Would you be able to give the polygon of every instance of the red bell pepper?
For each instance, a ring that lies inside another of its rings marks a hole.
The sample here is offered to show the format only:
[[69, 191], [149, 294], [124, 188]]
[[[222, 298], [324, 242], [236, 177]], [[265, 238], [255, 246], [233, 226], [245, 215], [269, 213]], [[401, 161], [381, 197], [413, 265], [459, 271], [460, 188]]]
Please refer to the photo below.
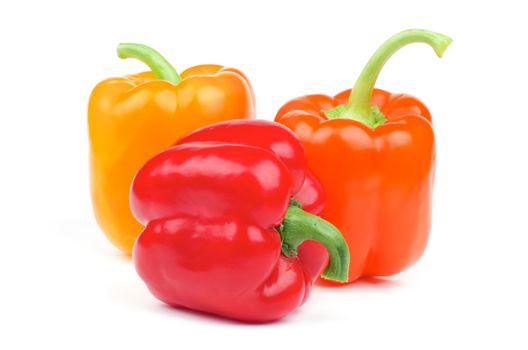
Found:
[[[315, 210], [321, 203], [316, 180], [311, 176], [305, 181], [308, 171], [302, 147], [291, 131], [276, 123], [261, 121], [240, 121], [220, 123], [200, 129], [148, 161], [137, 173], [131, 188], [131, 209], [136, 218], [146, 226], [136, 241], [133, 252], [134, 263], [138, 273], [155, 296], [169, 305], [193, 309], [247, 321], [268, 321], [280, 318], [292, 312], [306, 300], [312, 284], [326, 264], [322, 277], [338, 281], [347, 281], [349, 255], [345, 240], [334, 226], [320, 218], [301, 209], [297, 201], [290, 198], [297, 193]], [[330, 256], [327, 263], [326, 255], [316, 254], [297, 255], [297, 247], [306, 240], [315, 240], [324, 245]]]

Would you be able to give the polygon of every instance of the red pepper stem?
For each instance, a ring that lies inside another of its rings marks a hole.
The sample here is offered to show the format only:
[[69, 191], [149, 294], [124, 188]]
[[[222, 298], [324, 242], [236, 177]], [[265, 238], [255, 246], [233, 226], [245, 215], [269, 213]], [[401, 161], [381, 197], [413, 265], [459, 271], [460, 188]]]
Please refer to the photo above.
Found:
[[347, 282], [349, 269], [350, 257], [347, 244], [339, 230], [333, 225], [327, 221], [317, 216], [304, 211], [295, 201], [289, 207], [282, 223], [279, 228], [282, 240], [282, 250], [284, 255], [289, 256], [297, 256], [297, 247], [306, 240], [313, 240], [323, 244], [328, 251], [329, 255], [329, 262], [321, 276], [326, 279], [342, 282]]
[[386, 120], [379, 110], [371, 105], [372, 93], [378, 77], [384, 65], [394, 53], [408, 44], [421, 42], [430, 45], [440, 58], [452, 41], [452, 39], [442, 34], [425, 30], [413, 29], [403, 31], [396, 34], [383, 43], [373, 55], [370, 59], [358, 78], [350, 95], [348, 103], [325, 112], [329, 118], [333, 118], [337, 117], [354, 119], [374, 128], [379, 125], [383, 124]]
[[175, 85], [181, 81], [180, 75], [178, 73], [170, 63], [159, 53], [155, 50], [145, 45], [132, 43], [122, 43], [118, 45], [117, 50], [118, 57], [123, 59], [130, 58], [134, 58], [139, 60], [148, 65], [155, 75], [157, 79], [167, 81]]

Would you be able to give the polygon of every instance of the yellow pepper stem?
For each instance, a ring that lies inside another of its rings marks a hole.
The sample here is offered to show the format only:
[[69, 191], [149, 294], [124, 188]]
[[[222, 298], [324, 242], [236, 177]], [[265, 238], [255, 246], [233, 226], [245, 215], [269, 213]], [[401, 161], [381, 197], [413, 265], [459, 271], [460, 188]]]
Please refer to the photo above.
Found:
[[157, 79], [167, 81], [175, 85], [177, 85], [181, 80], [180, 76], [176, 70], [162, 55], [152, 48], [142, 44], [128, 43], [122, 43], [118, 45], [117, 50], [118, 57], [123, 59], [130, 58], [134, 58], [139, 60], [146, 64], [154, 73]]

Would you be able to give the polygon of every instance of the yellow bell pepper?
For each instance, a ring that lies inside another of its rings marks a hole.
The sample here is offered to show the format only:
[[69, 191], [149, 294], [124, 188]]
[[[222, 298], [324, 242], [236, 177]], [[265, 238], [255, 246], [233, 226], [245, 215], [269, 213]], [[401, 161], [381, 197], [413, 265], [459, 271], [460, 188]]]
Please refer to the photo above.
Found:
[[94, 89], [90, 98], [88, 110], [88, 122], [90, 146], [90, 167], [92, 200], [96, 219], [100, 227], [113, 244], [127, 254], [131, 254], [134, 241], [144, 227], [133, 216], [129, 207], [129, 193], [132, 180], [139, 168], [149, 159], [160, 151], [172, 145], [183, 136], [200, 127], [229, 119], [255, 118], [255, 99], [249, 80], [238, 70], [217, 65], [198, 65], [185, 70], [181, 75], [156, 51], [146, 46], [137, 44], [120, 44], [117, 51], [120, 58], [136, 58], [148, 65], [152, 71], [102, 81]]

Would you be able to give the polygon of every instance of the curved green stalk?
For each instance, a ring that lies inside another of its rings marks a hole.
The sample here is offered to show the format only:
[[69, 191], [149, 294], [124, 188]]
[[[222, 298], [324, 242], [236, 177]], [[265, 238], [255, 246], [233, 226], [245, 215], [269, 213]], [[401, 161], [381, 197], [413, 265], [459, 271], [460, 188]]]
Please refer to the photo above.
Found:
[[407, 45], [413, 43], [425, 43], [432, 47], [440, 58], [452, 41], [452, 39], [442, 34], [425, 30], [414, 29], [400, 32], [390, 38], [380, 46], [370, 59], [358, 78], [353, 88], [347, 104], [339, 106], [324, 112], [330, 118], [350, 118], [361, 122], [373, 128], [385, 122], [386, 120], [379, 110], [371, 105], [371, 100], [374, 87], [377, 79], [384, 65], [395, 52]]
[[158, 80], [165, 80], [174, 84], [178, 84], [181, 80], [180, 76], [171, 64], [160, 54], [155, 50], [145, 45], [132, 43], [120, 43], [117, 48], [117, 53], [119, 57], [123, 59], [130, 58], [134, 58], [139, 60], [148, 65], [155, 75]]
[[290, 205], [283, 221], [279, 229], [282, 240], [282, 250], [285, 256], [293, 256], [297, 255], [297, 247], [306, 240], [313, 240], [323, 244], [328, 251], [329, 255], [329, 262], [321, 276], [326, 279], [342, 282], [347, 282], [350, 259], [348, 247], [346, 242], [338, 229], [333, 225], [327, 221], [315, 215], [305, 212], [297, 202], [293, 201]]

